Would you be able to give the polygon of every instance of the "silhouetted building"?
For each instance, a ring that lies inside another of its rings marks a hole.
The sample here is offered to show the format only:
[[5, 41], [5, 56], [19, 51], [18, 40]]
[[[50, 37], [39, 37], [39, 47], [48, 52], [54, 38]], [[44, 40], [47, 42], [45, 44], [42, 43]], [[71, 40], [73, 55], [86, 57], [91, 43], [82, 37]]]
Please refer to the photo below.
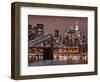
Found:
[[31, 35], [32, 33], [32, 29], [33, 31], [32, 26], [33, 25], [28, 25], [28, 35]]
[[69, 39], [69, 43], [70, 47], [73, 46], [74, 46], [74, 38], [75, 36], [74, 29], [71, 28], [68, 33]]
[[37, 26], [34, 26], [34, 30], [36, 35], [34, 36], [39, 37], [44, 35], [44, 25], [42, 24], [37, 24]]
[[61, 47], [62, 46], [61, 39], [62, 41], [61, 37], [60, 32], [59, 30], [55, 30], [54, 33], [55, 31], [53, 39], [54, 47]]
[[34, 28], [33, 30], [32, 25], [28, 25], [28, 41], [33, 40], [35, 37]]

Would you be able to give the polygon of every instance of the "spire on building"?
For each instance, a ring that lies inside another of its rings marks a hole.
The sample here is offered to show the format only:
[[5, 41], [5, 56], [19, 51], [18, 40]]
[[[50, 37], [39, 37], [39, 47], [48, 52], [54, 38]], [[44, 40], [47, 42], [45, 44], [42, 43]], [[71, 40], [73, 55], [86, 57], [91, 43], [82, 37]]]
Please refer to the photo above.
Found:
[[76, 22], [75, 26], [75, 30], [76, 34], [80, 39], [81, 36], [81, 31], [80, 33], [78, 22]]
[[75, 26], [75, 30], [78, 31], [79, 29], [78, 22], [76, 22]]

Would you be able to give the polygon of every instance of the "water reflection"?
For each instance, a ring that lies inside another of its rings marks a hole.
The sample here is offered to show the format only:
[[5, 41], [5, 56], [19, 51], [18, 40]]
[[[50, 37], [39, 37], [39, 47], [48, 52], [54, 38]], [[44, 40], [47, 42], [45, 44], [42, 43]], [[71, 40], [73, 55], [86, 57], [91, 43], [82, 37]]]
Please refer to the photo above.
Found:
[[[53, 55], [51, 52], [50, 55], [54, 56], [50, 59], [49, 60], [50, 56], [47, 55], [49, 54], [46, 54], [44, 55], [45, 49], [37, 48], [39, 49], [33, 48], [30, 52], [29, 50], [28, 57], [28, 66], [38, 66], [53, 65], [62, 65], [77, 64], [87, 64], [88, 62], [88, 57], [87, 52], [79, 52], [79, 49], [78, 48], [74, 48], [70, 49], [72, 48], [68, 49], [69, 48], [65, 49], [67, 48], [63, 49], [61, 49], [57, 48], [59, 49], [54, 49], [53, 51]], [[48, 59], [44, 59], [44, 56], [47, 56], [49, 57], [45, 57]]]
[[[39, 66], [52, 65], [63, 65], [76, 64], [87, 64], [87, 56], [60, 56], [57, 58], [53, 60], [43, 60], [43, 56], [33, 56], [34, 58], [36, 59], [28, 64], [30, 66]], [[37, 58], [35, 58], [35, 57], [36, 57]]]

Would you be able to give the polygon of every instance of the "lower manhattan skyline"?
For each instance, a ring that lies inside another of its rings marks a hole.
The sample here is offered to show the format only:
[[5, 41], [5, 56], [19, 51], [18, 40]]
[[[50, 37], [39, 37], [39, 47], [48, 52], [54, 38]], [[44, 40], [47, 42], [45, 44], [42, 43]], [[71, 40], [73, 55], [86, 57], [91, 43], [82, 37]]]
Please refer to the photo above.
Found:
[[85, 17], [68, 17], [54, 16], [40, 16], [32, 15], [28, 15], [28, 24], [32, 25], [33, 27], [37, 24], [43, 24], [44, 26], [44, 34], [49, 34], [49, 33], [53, 34], [54, 32], [54, 30], [60, 30], [60, 34], [63, 35], [63, 33], [66, 27], [67, 30], [68, 29], [71, 27], [75, 28], [75, 24], [78, 23], [79, 29], [80, 31], [81, 29], [81, 34], [86, 36], [87, 38], [88, 26], [88, 19]]

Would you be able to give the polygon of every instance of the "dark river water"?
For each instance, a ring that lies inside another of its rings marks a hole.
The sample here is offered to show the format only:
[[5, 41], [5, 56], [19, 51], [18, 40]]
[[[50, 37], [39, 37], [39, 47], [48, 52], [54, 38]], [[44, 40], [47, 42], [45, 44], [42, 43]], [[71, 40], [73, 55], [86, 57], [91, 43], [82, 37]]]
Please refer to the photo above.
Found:
[[87, 64], [87, 61], [83, 60], [70, 60], [64, 61], [52, 60], [46, 60], [44, 61], [39, 61], [35, 62], [37, 61], [34, 62], [34, 61], [30, 63], [28, 63], [28, 66], [42, 66], [55, 65], [70, 65], [74, 64], [72, 65], [77, 64]]

